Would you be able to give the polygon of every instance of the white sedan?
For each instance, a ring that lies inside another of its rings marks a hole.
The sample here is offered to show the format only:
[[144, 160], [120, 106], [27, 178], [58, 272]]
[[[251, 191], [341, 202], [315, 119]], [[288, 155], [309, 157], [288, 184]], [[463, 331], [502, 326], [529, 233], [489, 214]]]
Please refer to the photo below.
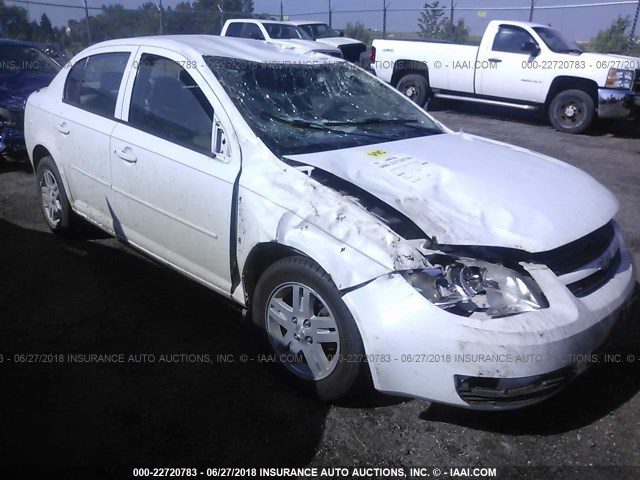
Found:
[[547, 398], [583, 370], [587, 359], [603, 345], [631, 302], [635, 284], [634, 264], [614, 219], [618, 206], [613, 195], [586, 173], [564, 163], [524, 149], [447, 129], [395, 90], [348, 62], [318, 54], [299, 54], [289, 49], [248, 40], [207, 36], [166, 36], [115, 40], [94, 45], [74, 57], [48, 87], [31, 95], [26, 106], [26, 144], [36, 174], [43, 215], [53, 232], [69, 234], [78, 219], [84, 219], [249, 310], [272, 352], [294, 381], [330, 401], [351, 393], [370, 379], [377, 390], [475, 408], [515, 408]]

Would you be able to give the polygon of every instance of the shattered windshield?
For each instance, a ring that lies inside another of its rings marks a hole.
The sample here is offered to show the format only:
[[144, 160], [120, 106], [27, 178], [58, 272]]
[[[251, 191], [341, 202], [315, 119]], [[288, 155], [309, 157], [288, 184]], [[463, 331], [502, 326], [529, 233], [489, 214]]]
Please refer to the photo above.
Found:
[[256, 135], [278, 156], [325, 151], [386, 142], [442, 133], [441, 129], [426, 115], [407, 99], [358, 68], [346, 62], [312, 64], [305, 60], [299, 64], [285, 63], [262, 63], [219, 57], [206, 57], [207, 63]]

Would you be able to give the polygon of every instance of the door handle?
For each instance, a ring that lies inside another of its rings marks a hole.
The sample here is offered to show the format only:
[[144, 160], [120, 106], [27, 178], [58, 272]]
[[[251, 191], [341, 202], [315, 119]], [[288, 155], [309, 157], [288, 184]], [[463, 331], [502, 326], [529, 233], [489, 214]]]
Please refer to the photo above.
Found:
[[66, 122], [59, 122], [61, 123], [57, 123], [56, 126], [57, 130], [64, 135], [68, 135], [70, 132], [70, 130], [67, 125]]
[[502, 60], [498, 58], [490, 58], [487, 60], [494, 63], [498, 63], [502, 62]]
[[133, 152], [132, 151], [130, 147], [126, 147], [122, 149], [115, 149], [114, 152], [118, 157], [125, 161], [129, 163], [135, 163], [137, 162], [137, 158]]

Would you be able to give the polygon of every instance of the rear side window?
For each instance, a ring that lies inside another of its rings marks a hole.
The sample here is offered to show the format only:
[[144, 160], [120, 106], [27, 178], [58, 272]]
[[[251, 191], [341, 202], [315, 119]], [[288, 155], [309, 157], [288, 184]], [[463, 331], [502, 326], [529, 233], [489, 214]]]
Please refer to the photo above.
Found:
[[63, 100], [67, 103], [102, 116], [113, 117], [115, 113], [116, 101], [124, 72], [130, 56], [130, 52], [114, 52], [90, 56], [76, 63], [71, 69], [66, 80]]
[[523, 44], [534, 41], [533, 37], [527, 32], [519, 28], [501, 26], [494, 40], [492, 50], [496, 51], [512, 53], [526, 54], [527, 52], [523, 51]]
[[129, 125], [151, 134], [194, 150], [207, 153], [211, 153], [211, 145], [213, 121], [213, 108], [200, 88], [187, 71], [174, 61], [160, 56], [144, 54], [140, 60], [132, 94], [129, 116]]
[[230, 24], [229, 25], [225, 34], [225, 36], [234, 37], [241, 37], [242, 23], [236, 22]]

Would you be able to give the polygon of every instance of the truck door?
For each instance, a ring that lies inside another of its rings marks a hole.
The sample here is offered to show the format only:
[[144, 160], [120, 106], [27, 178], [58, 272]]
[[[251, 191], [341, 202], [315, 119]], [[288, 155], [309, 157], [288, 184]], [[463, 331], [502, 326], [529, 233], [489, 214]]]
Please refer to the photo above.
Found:
[[484, 34], [490, 37], [482, 40], [487, 43], [480, 51], [480, 60], [476, 74], [477, 93], [489, 96], [531, 102], [544, 102], [544, 88], [545, 71], [542, 67], [542, 56], [539, 44], [529, 32], [523, 28], [512, 25], [499, 25], [491, 43], [490, 30]]

